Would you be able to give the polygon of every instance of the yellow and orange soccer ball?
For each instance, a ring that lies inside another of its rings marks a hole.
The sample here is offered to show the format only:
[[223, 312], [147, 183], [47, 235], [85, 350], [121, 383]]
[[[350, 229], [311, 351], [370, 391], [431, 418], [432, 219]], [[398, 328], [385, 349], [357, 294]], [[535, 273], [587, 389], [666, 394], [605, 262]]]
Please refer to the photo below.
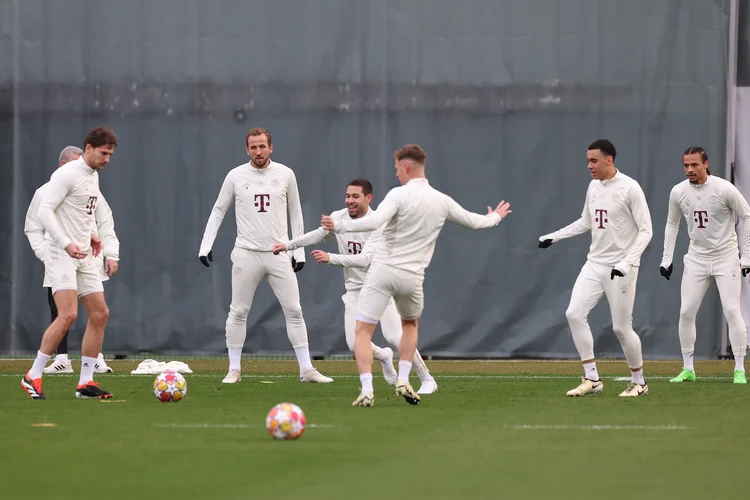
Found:
[[179, 402], [184, 398], [187, 392], [187, 385], [186, 380], [183, 375], [175, 371], [168, 370], [158, 375], [154, 381], [154, 394], [161, 402]]
[[285, 402], [278, 404], [271, 409], [266, 418], [266, 427], [269, 433], [274, 439], [281, 440], [295, 440], [302, 436], [306, 427], [306, 418], [304, 413], [301, 408], [294, 404]]

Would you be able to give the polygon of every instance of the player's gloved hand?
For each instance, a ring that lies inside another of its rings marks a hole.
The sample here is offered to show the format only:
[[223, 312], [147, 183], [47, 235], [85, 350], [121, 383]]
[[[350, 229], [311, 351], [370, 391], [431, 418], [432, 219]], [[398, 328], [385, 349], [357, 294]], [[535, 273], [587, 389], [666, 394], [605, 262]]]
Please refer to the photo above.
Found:
[[614, 280], [615, 277], [624, 277], [624, 274], [619, 270], [615, 268], [613, 268], [611, 272], [611, 280]]
[[541, 249], [547, 248], [552, 245], [553, 241], [552, 239], [546, 239], [542, 241], [539, 241], [539, 248], [543, 248]]
[[749, 273], [750, 275], [750, 267], [741, 267], [741, 269], [743, 277], [746, 277]]
[[293, 257], [291, 260], [291, 264], [294, 272], [296, 273], [303, 269], [305, 262], [297, 262]]
[[208, 255], [206, 256], [199, 256], [199, 258], [202, 264], [207, 267], [210, 267], [209, 261], [213, 262], [212, 261], [212, 251], [209, 251]]
[[665, 266], [660, 266], [659, 271], [660, 269], [660, 273], [665, 279], [669, 280], [671, 279], [671, 275], [673, 271], [673, 264], [670, 264], [668, 268], [663, 267]]

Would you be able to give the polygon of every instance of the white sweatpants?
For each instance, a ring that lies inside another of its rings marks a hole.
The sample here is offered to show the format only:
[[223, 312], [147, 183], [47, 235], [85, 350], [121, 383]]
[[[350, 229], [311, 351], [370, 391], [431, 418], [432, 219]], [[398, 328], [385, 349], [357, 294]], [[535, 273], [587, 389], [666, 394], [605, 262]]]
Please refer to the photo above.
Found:
[[226, 324], [226, 344], [228, 348], [243, 348], [247, 333], [246, 326], [248, 316], [257, 287], [263, 277], [267, 279], [285, 315], [288, 338], [294, 348], [308, 347], [307, 329], [302, 314], [298, 284], [292, 268], [290, 255], [286, 251], [274, 256], [272, 252], [258, 252], [235, 247], [231, 254], [232, 266], [232, 300]]
[[572, 333], [573, 339], [582, 361], [594, 359], [594, 342], [592, 333], [587, 320], [588, 314], [605, 294], [610, 307], [613, 330], [621, 345], [630, 369], [642, 368], [642, 351], [640, 339], [631, 326], [638, 272], [639, 268], [633, 267], [625, 277], [617, 277], [611, 279], [612, 266], [599, 264], [587, 261], [581, 270], [573, 288], [570, 303], [566, 312], [566, 316]]
[[[398, 351], [402, 333], [402, 327], [401, 318], [396, 307], [393, 299], [391, 298], [387, 306], [380, 319], [380, 325], [383, 336], [390, 346], [397, 351]], [[351, 290], [341, 297], [345, 307], [344, 323], [347, 346], [354, 353], [355, 328], [356, 328], [357, 305], [359, 300], [360, 290]], [[418, 350], [414, 353], [413, 366], [416, 374], [422, 380], [429, 378], [430, 374]], [[373, 344], [374, 348], [378, 348]]]
[[696, 316], [712, 278], [715, 280], [718, 289], [723, 310], [729, 329], [729, 338], [734, 356], [744, 356], [746, 348], [746, 326], [741, 313], [741, 271], [739, 257], [733, 256], [729, 258], [707, 261], [698, 259], [686, 253], [683, 260], [684, 267], [681, 285], [681, 304], [679, 324], [679, 334], [682, 354], [693, 353], [696, 339]]

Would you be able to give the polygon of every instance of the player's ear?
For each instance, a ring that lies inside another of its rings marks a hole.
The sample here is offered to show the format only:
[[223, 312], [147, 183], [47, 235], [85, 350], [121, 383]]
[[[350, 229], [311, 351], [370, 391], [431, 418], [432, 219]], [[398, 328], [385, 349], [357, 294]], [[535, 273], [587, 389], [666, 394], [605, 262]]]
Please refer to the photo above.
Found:
[[372, 201], [373, 197], [373, 195], [371, 194], [369, 194], [365, 197], [367, 201], [369, 203]]
[[268, 150], [270, 155], [273, 151], [273, 144], [269, 144]]

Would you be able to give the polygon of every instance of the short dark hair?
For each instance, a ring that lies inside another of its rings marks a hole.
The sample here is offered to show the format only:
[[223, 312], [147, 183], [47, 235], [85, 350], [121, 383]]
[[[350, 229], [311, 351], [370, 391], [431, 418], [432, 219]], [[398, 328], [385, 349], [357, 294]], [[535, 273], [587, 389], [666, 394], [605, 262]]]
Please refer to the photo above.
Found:
[[248, 132], [246, 136], [246, 145], [247, 147], [249, 137], [254, 136], [258, 136], [265, 135], [267, 139], [268, 145], [271, 146], [272, 144], [272, 138], [270, 132], [264, 128], [257, 127], [255, 128], [251, 128]]
[[612, 156], [614, 162], [617, 152], [615, 147], [613, 143], [606, 139], [598, 139], [589, 145], [588, 150], [600, 150], [606, 156]]
[[364, 195], [366, 196], [373, 193], [373, 188], [371, 183], [369, 180], [362, 178], [357, 178], [349, 182], [348, 186], [352, 186], [361, 187]]
[[[683, 156], [691, 154], [700, 154], [701, 160], [704, 163], [708, 162], [708, 157], [706, 152], [704, 148], [699, 146], [692, 146], [687, 148], [683, 154]], [[711, 175], [710, 169], [707, 168], [707, 175]]]
[[98, 148], [104, 146], [111, 146], [114, 148], [118, 146], [117, 138], [114, 132], [110, 128], [102, 126], [103, 127], [98, 127], [90, 131], [86, 136], [84, 142], [84, 148], [90, 144], [94, 148]]
[[414, 161], [416, 163], [423, 165], [426, 159], [426, 154], [424, 150], [419, 146], [415, 144], [408, 144], [403, 147], [395, 151], [393, 155], [394, 159], [398, 161], [406, 159]]

